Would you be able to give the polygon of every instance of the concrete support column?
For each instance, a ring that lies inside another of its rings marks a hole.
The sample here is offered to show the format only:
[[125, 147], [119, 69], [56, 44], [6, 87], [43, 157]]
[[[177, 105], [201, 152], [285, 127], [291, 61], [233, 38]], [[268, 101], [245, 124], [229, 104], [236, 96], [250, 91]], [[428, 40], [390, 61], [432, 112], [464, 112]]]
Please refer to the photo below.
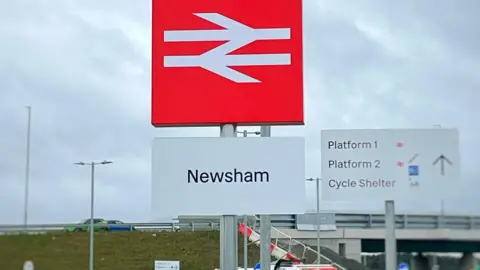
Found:
[[431, 262], [430, 260], [431, 268], [433, 270], [440, 270], [438, 263], [438, 259], [437, 255], [433, 255], [432, 257], [431, 255]]
[[468, 270], [475, 269], [476, 263], [473, 253], [469, 252], [468, 253], [464, 253], [459, 262], [459, 270]]
[[423, 256], [421, 253], [417, 255], [412, 257], [411, 262], [411, 266], [412, 270], [430, 270], [429, 267], [429, 261], [427, 257]]

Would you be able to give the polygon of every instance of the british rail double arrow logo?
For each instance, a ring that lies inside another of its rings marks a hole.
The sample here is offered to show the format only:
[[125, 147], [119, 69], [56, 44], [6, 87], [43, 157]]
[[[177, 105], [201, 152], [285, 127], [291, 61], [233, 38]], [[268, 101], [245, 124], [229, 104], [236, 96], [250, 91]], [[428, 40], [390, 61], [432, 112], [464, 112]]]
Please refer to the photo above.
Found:
[[186, 55], [164, 56], [164, 67], [201, 67], [227, 79], [237, 83], [260, 83], [261, 81], [231, 68], [233, 66], [258, 66], [287, 65], [291, 64], [291, 53], [271, 54], [228, 54], [251, 43], [258, 40], [287, 40], [291, 38], [291, 28], [267, 28], [255, 29], [227, 17], [218, 13], [194, 13], [194, 15], [223, 27], [226, 29], [216, 30], [180, 30], [164, 31], [164, 42], [190, 42], [213, 41], [228, 41], [200, 55]]

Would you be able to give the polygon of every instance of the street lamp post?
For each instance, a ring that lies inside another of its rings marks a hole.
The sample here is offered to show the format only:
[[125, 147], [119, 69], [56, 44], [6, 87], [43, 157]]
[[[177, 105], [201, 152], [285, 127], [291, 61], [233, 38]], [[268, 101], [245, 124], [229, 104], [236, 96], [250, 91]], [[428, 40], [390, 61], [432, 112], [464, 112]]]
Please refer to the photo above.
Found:
[[25, 234], [27, 231], [28, 219], [28, 215], [29, 193], [29, 185], [30, 163], [30, 148], [31, 126], [31, 106], [26, 106], [28, 119], [27, 120], [27, 126], [26, 147], [26, 158], [25, 179], [24, 204], [24, 226]]
[[[244, 229], [245, 227], [244, 232], [243, 236], [244, 236], [243, 240], [244, 244], [244, 269], [247, 270], [248, 268], [248, 242], [247, 227], [248, 219], [247, 215], [244, 215], [243, 217]], [[261, 135], [261, 133], [257, 131], [253, 132], [250, 132], [246, 130], [242, 130], [244, 131], [237, 131], [238, 134], [243, 134], [243, 137], [247, 137], [249, 134], [254, 135]]]
[[90, 166], [91, 168], [91, 181], [90, 204], [90, 219], [89, 230], [90, 234], [89, 255], [89, 270], [94, 270], [94, 192], [95, 170], [95, 166], [100, 165], [105, 165], [113, 163], [113, 162], [104, 160], [106, 161], [98, 162], [91, 162], [87, 163], [83, 162], [74, 163], [75, 165], [86, 166]]
[[317, 225], [316, 229], [317, 245], [317, 263], [320, 264], [321, 255], [320, 238], [320, 230], [321, 232], [320, 225], [320, 220], [321, 222], [320, 213], [320, 203], [319, 184], [321, 179], [317, 177], [318, 178], [310, 178], [305, 180], [310, 181], [315, 181], [316, 183], [316, 221]]

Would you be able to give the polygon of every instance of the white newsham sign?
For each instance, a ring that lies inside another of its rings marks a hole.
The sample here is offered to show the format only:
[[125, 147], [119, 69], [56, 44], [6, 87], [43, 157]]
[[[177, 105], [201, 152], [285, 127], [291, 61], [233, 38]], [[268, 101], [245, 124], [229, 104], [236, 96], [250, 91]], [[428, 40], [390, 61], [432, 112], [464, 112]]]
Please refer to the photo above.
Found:
[[183, 215], [236, 215], [304, 213], [306, 209], [304, 146], [304, 139], [296, 137], [265, 137], [259, 138], [157, 138], [153, 140], [152, 189], [152, 204], [154, 217], [159, 217]]
[[448, 199], [461, 180], [459, 171], [460, 167], [459, 140], [458, 130], [454, 129], [433, 128], [435, 129], [400, 129], [344, 130], [323, 130], [321, 135], [322, 173], [322, 196], [324, 200], [347, 201], [380, 201], [384, 200], [407, 201], [416, 200], [420, 202], [430, 200]]

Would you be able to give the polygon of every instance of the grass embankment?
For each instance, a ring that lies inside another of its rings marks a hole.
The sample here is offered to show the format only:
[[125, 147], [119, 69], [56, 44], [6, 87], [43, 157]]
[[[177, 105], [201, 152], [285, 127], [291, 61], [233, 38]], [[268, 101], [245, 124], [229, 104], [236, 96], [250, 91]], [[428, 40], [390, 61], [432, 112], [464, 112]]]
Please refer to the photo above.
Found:
[[[154, 260], [179, 260], [181, 270], [212, 270], [219, 267], [219, 232], [165, 232], [155, 233], [133, 232], [123, 233], [119, 232], [111, 233], [95, 233], [95, 270], [153, 270]], [[20, 235], [0, 236], [0, 270], [20, 270], [25, 260], [32, 260], [35, 265], [35, 270], [83, 270], [88, 269], [89, 242], [88, 233], [57, 233], [41, 235]], [[249, 245], [249, 262], [252, 266], [259, 261], [259, 249], [253, 245]], [[243, 238], [239, 237], [239, 264], [243, 263]]]

